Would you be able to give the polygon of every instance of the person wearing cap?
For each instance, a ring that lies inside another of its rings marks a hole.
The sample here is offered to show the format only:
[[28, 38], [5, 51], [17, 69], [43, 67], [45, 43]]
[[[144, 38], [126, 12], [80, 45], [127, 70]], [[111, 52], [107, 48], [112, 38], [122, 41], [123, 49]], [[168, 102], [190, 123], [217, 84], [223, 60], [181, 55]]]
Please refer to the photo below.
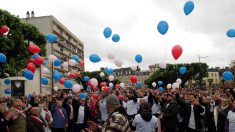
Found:
[[79, 132], [85, 129], [86, 128], [88, 128], [88, 126], [87, 122], [90, 115], [90, 111], [89, 107], [86, 102], [87, 96], [85, 96], [84, 97], [85, 93], [80, 93], [79, 98], [79, 100], [73, 100], [72, 104], [73, 108], [73, 114], [74, 114], [73, 118], [74, 126], [74, 130], [75, 132]]
[[127, 117], [121, 112], [119, 112], [119, 110], [120, 104], [117, 96], [113, 94], [110, 94], [110, 95], [106, 97], [106, 105], [107, 111], [109, 115], [109, 116], [105, 122], [103, 126], [99, 126], [99, 125], [91, 121], [87, 122], [89, 123], [89, 129], [85, 129], [90, 132], [96, 131], [105, 132], [111, 131], [109, 132], [130, 132], [130, 125]]
[[168, 93], [167, 96], [167, 101], [164, 105], [162, 111], [163, 112], [162, 115], [163, 122], [164, 128], [164, 132], [175, 132], [177, 127], [177, 117], [178, 109], [177, 104], [174, 100], [174, 98], [172, 94]]

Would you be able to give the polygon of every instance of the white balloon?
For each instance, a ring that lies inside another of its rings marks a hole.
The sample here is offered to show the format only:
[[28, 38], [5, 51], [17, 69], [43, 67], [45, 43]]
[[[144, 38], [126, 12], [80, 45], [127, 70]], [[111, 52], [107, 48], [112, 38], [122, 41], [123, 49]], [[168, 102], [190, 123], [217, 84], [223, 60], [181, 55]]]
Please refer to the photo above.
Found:
[[175, 89], [175, 88], [179, 88], [179, 84], [177, 83], [173, 83], [172, 88]]
[[118, 59], [117, 58], [114, 62], [117, 67], [122, 67], [123, 62], [121, 61], [123, 60]]
[[58, 91], [58, 87], [56, 86], [52, 89], [54, 89], [54, 91]]
[[156, 85], [156, 82], [153, 82], [152, 85], [154, 87], [156, 87], [157, 83]]
[[68, 62], [63, 62], [62, 65], [63, 68], [67, 68], [68, 66]]
[[58, 59], [57, 58], [55, 55], [49, 55], [48, 58], [49, 62], [53, 62]]
[[109, 83], [109, 87], [112, 88], [114, 86], [113, 83]]
[[92, 78], [90, 82], [92, 86], [98, 86], [98, 80], [96, 78]]
[[167, 89], [169, 89], [173, 86], [171, 84], [167, 84]]
[[68, 63], [70, 66], [75, 66], [77, 62], [75, 60], [71, 59], [70, 59]]
[[159, 62], [159, 67], [162, 69], [166, 69], [166, 63], [165, 62], [161, 62], [160, 64]]
[[42, 75], [43, 74], [45, 74], [49, 73], [49, 69], [48, 69], [45, 67], [44, 66], [41, 70]]
[[115, 56], [111, 53], [109, 53], [108, 56], [109, 59], [111, 60], [115, 58]]
[[111, 75], [107, 78], [109, 78], [109, 81], [113, 81], [114, 80], [114, 76], [112, 75]]
[[125, 88], [125, 84], [124, 83], [120, 83], [120, 87], [124, 89]]
[[137, 66], [132, 66], [131, 69], [132, 71], [136, 71], [137, 70]]
[[100, 75], [100, 77], [104, 77], [105, 76], [104, 72], [101, 72]]
[[80, 92], [81, 88], [80, 85], [76, 84], [75, 84], [72, 89], [73, 92], [76, 93]]
[[182, 81], [179, 77], [176, 81], [179, 85], [183, 82]]

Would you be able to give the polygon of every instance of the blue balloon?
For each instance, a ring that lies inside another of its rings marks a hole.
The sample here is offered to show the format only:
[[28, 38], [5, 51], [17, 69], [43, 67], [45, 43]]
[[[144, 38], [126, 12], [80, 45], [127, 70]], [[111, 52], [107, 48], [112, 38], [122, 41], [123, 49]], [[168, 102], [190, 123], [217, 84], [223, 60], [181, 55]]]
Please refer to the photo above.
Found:
[[142, 56], [138, 54], [138, 55], [135, 56], [135, 58], [136, 62], [141, 63], [142, 61]]
[[185, 74], [187, 71], [186, 67], [182, 66], [184, 67], [180, 67], [179, 71], [181, 75]]
[[80, 93], [79, 96], [80, 99], [86, 99], [88, 97], [87, 93]]
[[11, 89], [5, 89], [4, 92], [6, 94], [11, 94], [12, 90], [11, 92]]
[[40, 56], [38, 53], [34, 53], [36, 54], [32, 55], [32, 57], [35, 61], [36, 59], [36, 58]]
[[54, 34], [50, 34], [52, 33], [46, 35], [47, 42], [48, 41], [51, 43], [53, 43], [57, 41], [57, 36]]
[[224, 80], [228, 81], [233, 80], [233, 76], [232, 72], [228, 71], [225, 71], [223, 74], [223, 76]]
[[41, 77], [41, 84], [46, 85], [48, 85], [49, 82], [47, 78], [43, 77], [42, 79]]
[[194, 3], [191, 1], [187, 1], [184, 6], [184, 11], [185, 15], [188, 15], [193, 11], [194, 7]]
[[108, 27], [106, 27], [103, 32], [103, 33], [105, 37], [105, 38], [109, 38], [112, 34], [112, 29]]
[[228, 37], [235, 37], [235, 29], [229, 29], [226, 34], [227, 34]]
[[66, 80], [64, 83], [64, 85], [65, 87], [70, 89], [71, 87], [72, 89], [73, 83], [71, 80]]
[[115, 42], [119, 42], [120, 38], [120, 37], [118, 34], [114, 34], [112, 37], [112, 41]]
[[88, 82], [90, 78], [88, 76], [84, 76], [83, 79], [83, 81]]
[[92, 56], [91, 54], [89, 58], [91, 62], [96, 63], [102, 60], [101, 59], [97, 54], [92, 54]]
[[142, 82], [137, 82], [136, 86], [137, 88], [141, 88], [143, 86]]
[[78, 55], [73, 55], [72, 58], [74, 60], [77, 62], [79, 62], [79, 58]]
[[27, 98], [28, 97], [30, 100], [32, 96], [32, 95], [33, 94], [28, 94]]
[[4, 84], [9, 85], [11, 84], [11, 80], [7, 79], [5, 79], [4, 82]]
[[60, 73], [56, 70], [54, 70], [53, 73], [53, 79], [57, 81], [61, 79], [62, 78], [62, 74]]
[[161, 86], [163, 85], [163, 82], [162, 81], [158, 81], [158, 85]]
[[159, 90], [159, 92], [163, 92], [164, 91], [163, 87], [160, 87]]
[[106, 73], [110, 75], [113, 74], [113, 69], [109, 68], [108, 68], [106, 72]]
[[157, 26], [157, 29], [159, 33], [163, 35], [167, 33], [169, 27], [167, 22], [165, 21], [160, 21]]
[[43, 62], [43, 66], [46, 66], [47, 63], [45, 59]]
[[58, 59], [54, 61], [54, 66], [58, 66], [57, 67], [61, 65], [62, 63], [63, 62], [59, 59]]
[[2, 63], [6, 63], [7, 61], [7, 59], [5, 55], [6, 54], [0, 53], [0, 62]]
[[91, 86], [87, 86], [87, 90], [90, 91], [91, 91]]
[[29, 80], [33, 80], [34, 76], [33, 72], [29, 70], [24, 70], [23, 74], [25, 78]]

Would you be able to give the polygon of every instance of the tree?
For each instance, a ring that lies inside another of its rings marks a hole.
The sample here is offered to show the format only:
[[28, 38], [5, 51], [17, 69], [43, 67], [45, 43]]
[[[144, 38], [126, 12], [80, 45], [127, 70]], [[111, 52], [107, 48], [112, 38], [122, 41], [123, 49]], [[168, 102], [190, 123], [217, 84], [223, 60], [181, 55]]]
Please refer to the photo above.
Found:
[[13, 76], [17, 75], [18, 72], [21, 72], [28, 62], [28, 60], [32, 54], [31, 55], [28, 51], [29, 42], [31, 41], [38, 45], [41, 49], [40, 56], [44, 56], [46, 52], [46, 41], [44, 35], [40, 33], [36, 27], [32, 25], [24, 23], [21, 22], [20, 19], [12, 15], [8, 12], [3, 10], [0, 10], [0, 26], [3, 25], [7, 25], [10, 29], [8, 36], [0, 35], [0, 52], [6, 55], [7, 59], [7, 63], [5, 64], [1, 64], [0, 62], [0, 78], [4, 78], [8, 76]]
[[[108, 85], [110, 82], [108, 78], [108, 76], [106, 73], [104, 77], [100, 77], [100, 71], [95, 71], [93, 72], [85, 72], [81, 73], [79, 77], [75, 78], [76, 82], [82, 84], [85, 90], [87, 87], [87, 81], [86, 83], [83, 79], [85, 75], [86, 76], [90, 77], [91, 80], [91, 78], [95, 78], [97, 79], [99, 84], [102, 82], [106, 82]], [[111, 82], [114, 84], [114, 87], [115, 85], [120, 83], [120, 80], [116, 79], [113, 79], [115, 80]], [[99, 85], [98, 88], [101, 88]]]
[[[189, 80], [196, 80], [202, 83], [202, 78], [208, 76], [207, 69], [208, 67], [206, 63], [193, 63], [189, 64], [177, 64], [171, 65], [173, 64], [168, 64], [166, 69], [165, 70], [163, 69], [156, 70], [153, 75], [150, 76], [145, 82], [150, 88], [152, 84], [152, 82], [164, 81], [164, 85], [167, 85], [168, 83], [172, 83], [171, 84], [175, 82], [177, 78], [181, 78], [182, 82], [181, 86], [184, 87], [185, 83]], [[185, 66], [187, 70], [187, 71], [185, 74], [181, 75], [179, 73], [179, 68], [183, 66]]]
[[211, 84], [213, 81], [213, 79], [209, 79], [206, 81], [210, 84], [208, 85], [211, 86]]

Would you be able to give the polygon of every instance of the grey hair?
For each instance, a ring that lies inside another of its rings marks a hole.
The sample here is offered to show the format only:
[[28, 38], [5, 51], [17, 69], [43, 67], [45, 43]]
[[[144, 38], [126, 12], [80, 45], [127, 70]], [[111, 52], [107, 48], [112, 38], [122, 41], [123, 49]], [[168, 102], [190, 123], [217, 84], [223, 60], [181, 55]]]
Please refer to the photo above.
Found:
[[120, 104], [119, 100], [117, 96], [113, 94], [111, 94], [104, 99], [106, 99], [106, 103], [110, 105], [113, 105], [120, 106]]

